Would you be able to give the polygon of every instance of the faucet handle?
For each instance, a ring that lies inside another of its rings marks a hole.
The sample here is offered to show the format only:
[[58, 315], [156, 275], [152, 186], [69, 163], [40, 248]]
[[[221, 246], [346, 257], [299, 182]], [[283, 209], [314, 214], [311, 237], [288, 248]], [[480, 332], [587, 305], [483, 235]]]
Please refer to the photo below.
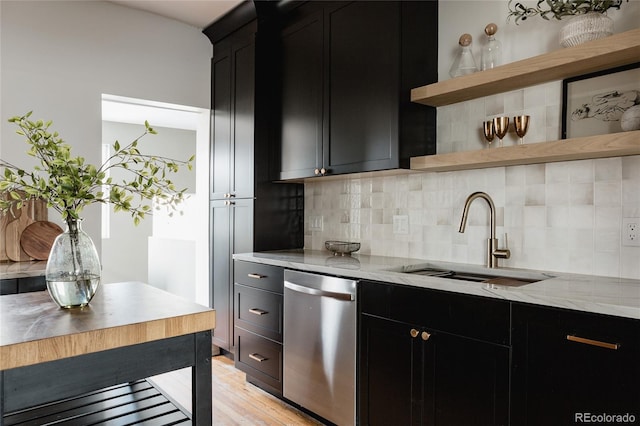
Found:
[[502, 249], [497, 248], [493, 250], [492, 255], [496, 258], [509, 259], [510, 257], [510, 251], [508, 247], [508, 237], [506, 232], [504, 235], [505, 243], [505, 247], [506, 248]]

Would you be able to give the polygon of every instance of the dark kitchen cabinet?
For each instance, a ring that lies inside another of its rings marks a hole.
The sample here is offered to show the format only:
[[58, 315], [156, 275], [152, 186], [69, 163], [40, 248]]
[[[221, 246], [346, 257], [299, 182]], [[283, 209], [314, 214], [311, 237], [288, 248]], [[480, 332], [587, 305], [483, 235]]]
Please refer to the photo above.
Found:
[[17, 279], [4, 279], [0, 280], [0, 295], [15, 294], [19, 293], [18, 292]]
[[253, 251], [254, 144], [255, 138], [254, 130], [255, 76], [255, 39], [256, 25], [255, 21], [214, 44], [211, 81], [212, 89], [212, 131], [210, 171], [211, 183], [210, 241], [211, 271], [211, 307], [217, 311], [216, 326], [213, 332], [213, 343], [224, 350], [233, 352], [234, 333], [233, 316], [233, 253]]
[[234, 339], [233, 307], [234, 305], [233, 280], [228, 277], [233, 277], [233, 264], [232, 253], [237, 252], [253, 252], [253, 201], [246, 199], [237, 199], [235, 200], [215, 200], [210, 202], [210, 228], [211, 232], [210, 253], [212, 261], [211, 269], [212, 287], [212, 306], [216, 311], [216, 326], [213, 333], [213, 343], [226, 350], [231, 350]]
[[510, 366], [509, 325], [510, 311], [508, 302], [380, 283], [362, 282], [360, 289], [361, 306], [359, 396], [360, 423], [372, 425], [404, 424], [455, 425], [504, 425], [509, 423], [509, 376]]
[[435, 109], [410, 103], [410, 88], [437, 81], [437, 2], [356, 1], [352, 2], [310, 2], [294, 9], [285, 18], [280, 40], [281, 83], [280, 92], [280, 134], [281, 150], [279, 179], [283, 180], [316, 176], [409, 167], [409, 157], [435, 153]]
[[285, 179], [312, 176], [320, 172], [323, 162], [322, 154], [323, 134], [323, 12], [321, 8], [284, 29], [281, 36], [282, 75], [281, 80], [281, 142], [280, 179]]
[[235, 279], [235, 349], [236, 353], [235, 362], [236, 367], [247, 374], [247, 380], [278, 396], [282, 396], [283, 384], [283, 314], [284, 268], [248, 262], [236, 261], [234, 273]]
[[47, 290], [45, 276], [40, 276], [26, 277], [7, 279], [0, 279], [0, 295], [14, 294]]
[[254, 196], [254, 168], [246, 166], [254, 164], [254, 121], [255, 23], [249, 25], [238, 32], [214, 45], [214, 54], [212, 62], [212, 133], [211, 156], [211, 199], [230, 198], [249, 198]]
[[[640, 320], [637, 320], [547, 307], [513, 304], [513, 351], [512, 424], [525, 425], [590, 423], [634, 423], [640, 421]], [[613, 420], [597, 419], [598, 415], [627, 416], [627, 421], [621, 417]], [[594, 416], [588, 421], [585, 416]], [[636, 420], [629, 421], [631, 415]]]
[[210, 287], [211, 305], [216, 311], [216, 327], [213, 332], [213, 343], [229, 353], [234, 353], [234, 293], [233, 280], [234, 272], [233, 253], [302, 248], [304, 194], [302, 185], [271, 183], [272, 149], [267, 128], [272, 101], [268, 95], [273, 77], [273, 72], [268, 56], [272, 38], [269, 32], [260, 33], [253, 2], [245, 2], [203, 31], [213, 43], [211, 84], [212, 114], [210, 173], [210, 234], [211, 282]]

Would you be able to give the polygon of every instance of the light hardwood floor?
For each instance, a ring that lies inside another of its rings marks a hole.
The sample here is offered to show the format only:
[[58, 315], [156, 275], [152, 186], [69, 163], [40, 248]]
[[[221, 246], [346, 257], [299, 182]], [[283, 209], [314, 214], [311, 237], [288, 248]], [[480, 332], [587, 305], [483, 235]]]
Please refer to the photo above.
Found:
[[[314, 425], [322, 425], [319, 422], [260, 389], [246, 382], [245, 374], [234, 367], [233, 361], [223, 356], [212, 357], [212, 383], [213, 425], [218, 426], [245, 425], [289, 425], [293, 426]], [[190, 411], [191, 407], [191, 385], [190, 368], [155, 376], [150, 380], [155, 384], [171, 399]]]

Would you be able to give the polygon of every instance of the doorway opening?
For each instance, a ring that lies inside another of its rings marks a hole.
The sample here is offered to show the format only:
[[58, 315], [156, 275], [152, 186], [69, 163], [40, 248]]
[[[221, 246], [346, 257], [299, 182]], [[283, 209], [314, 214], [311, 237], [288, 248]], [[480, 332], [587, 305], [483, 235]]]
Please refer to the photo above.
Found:
[[196, 154], [193, 171], [183, 169], [171, 178], [178, 189], [187, 188], [187, 198], [179, 207], [180, 214], [174, 214], [170, 217], [163, 209], [156, 210], [136, 227], [130, 216], [122, 212], [114, 213], [111, 206], [104, 206], [102, 212], [102, 282], [141, 281], [203, 305], [209, 305], [208, 193], [209, 187], [208, 171], [210, 110], [205, 109], [132, 98], [102, 94], [102, 119], [103, 161], [109, 157], [111, 147], [116, 139], [122, 146], [143, 134], [145, 119], [157, 131], [158, 135], [147, 135], [138, 142], [141, 152], [187, 160], [191, 155]]

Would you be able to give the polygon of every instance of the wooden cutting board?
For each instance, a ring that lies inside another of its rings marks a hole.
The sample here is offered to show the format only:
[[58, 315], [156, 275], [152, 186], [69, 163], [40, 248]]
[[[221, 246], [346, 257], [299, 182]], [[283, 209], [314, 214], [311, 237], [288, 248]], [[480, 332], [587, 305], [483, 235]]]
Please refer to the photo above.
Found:
[[52, 246], [57, 236], [63, 232], [62, 228], [53, 222], [45, 221], [36, 221], [26, 227], [20, 237], [20, 244], [23, 251], [34, 260], [47, 260]]
[[17, 218], [9, 223], [6, 227], [5, 232], [5, 240], [7, 257], [11, 260], [16, 262], [27, 261], [31, 260], [28, 254], [22, 250], [20, 243], [20, 236], [22, 231], [34, 221], [30, 215], [30, 211], [32, 203], [31, 201], [25, 203], [21, 209], [15, 209], [15, 214]]
[[21, 209], [14, 209], [14, 214], [8, 213], [2, 217], [2, 222], [0, 222], [0, 229], [2, 232], [0, 236], [1, 243], [0, 248], [0, 260], [5, 261], [29, 261], [33, 259], [22, 249], [20, 242], [21, 235], [25, 228], [32, 223], [40, 220], [47, 221], [48, 214], [46, 201], [39, 199], [26, 202]]
[[[0, 213], [0, 262], [4, 262], [10, 260], [7, 256], [6, 247], [6, 237], [5, 239], [7, 225], [13, 220], [15, 219], [9, 211], [5, 213]], [[5, 200], [8, 195], [6, 193], [0, 194], [0, 196]]]

